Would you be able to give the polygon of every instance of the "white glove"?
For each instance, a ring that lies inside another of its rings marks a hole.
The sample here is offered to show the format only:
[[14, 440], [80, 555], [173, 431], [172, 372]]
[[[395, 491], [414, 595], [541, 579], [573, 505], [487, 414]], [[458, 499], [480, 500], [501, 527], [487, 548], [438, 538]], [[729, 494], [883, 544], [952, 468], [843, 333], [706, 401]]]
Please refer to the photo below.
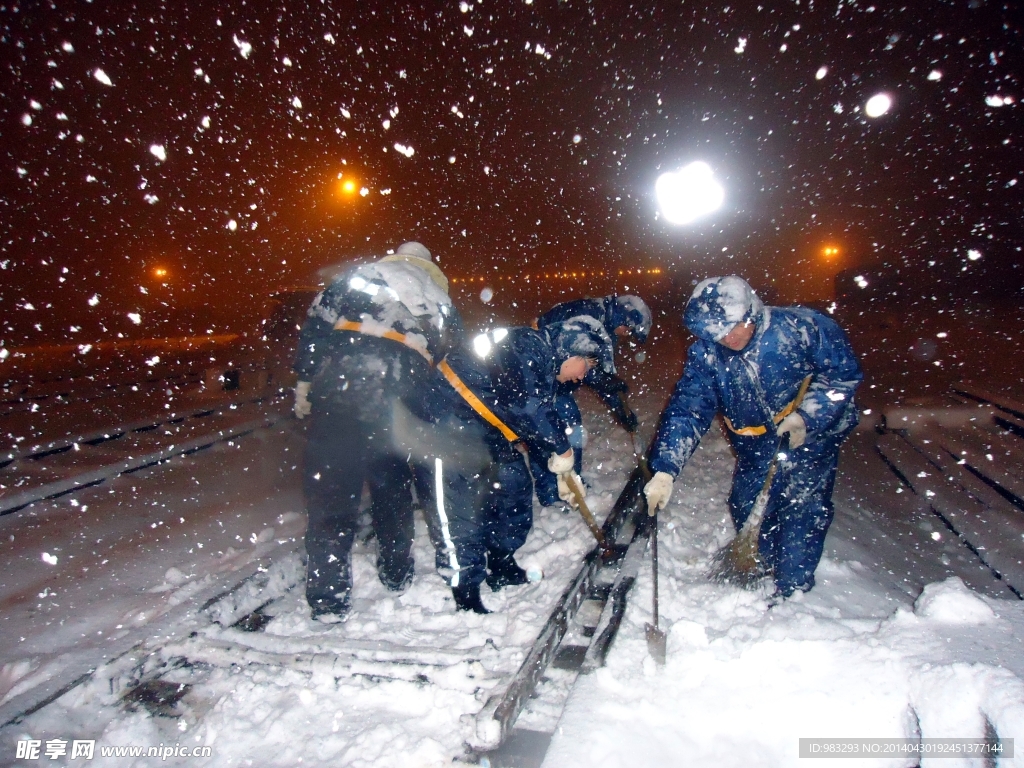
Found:
[[790, 449], [797, 449], [805, 443], [807, 433], [805, 421], [799, 412], [794, 411], [783, 419], [778, 426], [778, 436], [789, 434], [789, 445]]
[[554, 453], [550, 456], [547, 465], [550, 472], [557, 475], [561, 475], [572, 471], [574, 467], [574, 454], [571, 448], [566, 455], [562, 455]]
[[311, 383], [306, 381], [298, 381], [294, 389], [295, 402], [293, 408], [295, 415], [298, 419], [302, 419], [311, 414], [312, 407], [308, 397], [311, 387]]
[[586, 494], [586, 489], [579, 475], [569, 472], [558, 474], [557, 479], [558, 494], [560, 499], [568, 504], [575, 510], [579, 505], [576, 495], [569, 486], [568, 477], [572, 476], [575, 480], [576, 486], [579, 490], [580, 496], [585, 498]]
[[672, 492], [674, 481], [672, 476], [666, 472], [658, 471], [653, 477], [644, 487], [644, 493], [647, 499], [648, 509], [648, 514], [653, 516], [658, 509], [665, 507], [668, 502]]

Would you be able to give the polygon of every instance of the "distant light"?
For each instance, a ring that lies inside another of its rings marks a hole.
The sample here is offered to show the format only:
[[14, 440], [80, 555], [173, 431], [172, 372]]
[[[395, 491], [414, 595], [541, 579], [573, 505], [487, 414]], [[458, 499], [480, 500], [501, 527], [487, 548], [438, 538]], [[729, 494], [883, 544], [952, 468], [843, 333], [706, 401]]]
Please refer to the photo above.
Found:
[[822, 253], [826, 258], [830, 258], [839, 254], [839, 248], [834, 246], [826, 246], [822, 249]]
[[982, 253], [976, 249], [970, 249], [967, 253], [969, 260], [974, 261], [978, 260], [982, 257]]
[[738, 39], [738, 43], [734, 50], [735, 53], [740, 54], [744, 52], [747, 42], [747, 38], [742, 38], [742, 37]]
[[657, 179], [655, 191], [662, 215], [672, 224], [687, 224], [718, 209], [724, 200], [724, 189], [715, 181], [711, 168], [705, 163], [697, 161], [690, 164], [675, 173], [669, 172], [663, 174]]
[[164, 268], [160, 267], [153, 268], [153, 275], [158, 278], [162, 278], [168, 276], [168, 270]]
[[821, 66], [817, 71], [815, 75], [815, 80], [820, 80], [824, 79], [828, 72], [828, 68], [825, 66]]
[[881, 92], [870, 98], [865, 105], [865, 112], [868, 117], [875, 118], [882, 116], [889, 111], [892, 102], [889, 96]]
[[158, 160], [162, 162], [166, 160], [167, 155], [164, 146], [157, 144], [152, 144], [149, 148], [149, 152]]
[[233, 232], [237, 230], [238, 226], [237, 221], [230, 219], [226, 226], [228, 230]]
[[575, 134], [573, 137], [573, 144], [577, 144], [581, 142], [582, 138], [580, 134]]
[[854, 280], [858, 287], [862, 289], [868, 287], [868, 281], [861, 275], [857, 275]]
[[999, 107], [1012, 104], [1014, 100], [1011, 96], [991, 95], [985, 98], [985, 102], [988, 106]]
[[943, 75], [941, 71], [937, 70], [933, 70], [928, 74], [927, 79], [930, 81], [938, 81], [942, 79]]
[[93, 77], [98, 81], [105, 85], [112, 86], [113, 84], [111, 80], [107, 74], [102, 70], [102, 69], [98, 68], [93, 71]]
[[414, 148], [410, 146], [406, 146], [399, 143], [394, 143], [394, 149], [408, 158], [412, 157], [414, 154]]
[[489, 303], [493, 299], [494, 293], [492, 289], [488, 287], [486, 287], [480, 291], [480, 300], [484, 303]]

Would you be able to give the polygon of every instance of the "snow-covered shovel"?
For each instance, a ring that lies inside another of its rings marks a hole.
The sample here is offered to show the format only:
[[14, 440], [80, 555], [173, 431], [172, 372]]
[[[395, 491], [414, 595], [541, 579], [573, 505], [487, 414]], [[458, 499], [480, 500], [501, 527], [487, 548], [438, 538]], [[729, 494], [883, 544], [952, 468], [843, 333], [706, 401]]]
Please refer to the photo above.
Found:
[[714, 556], [708, 572], [709, 579], [722, 583], [732, 583], [747, 589], [757, 583], [764, 574], [759, 554], [759, 541], [761, 525], [770, 497], [771, 485], [777, 470], [781, 446], [781, 441], [777, 446], [764, 483], [755, 501], [751, 512], [741, 529], [731, 542]]
[[658, 517], [655, 513], [650, 538], [652, 561], [652, 615], [653, 623], [645, 623], [645, 632], [648, 650], [653, 660], [659, 665], [664, 665], [666, 661], [666, 632], [659, 628], [658, 564]]
[[[763, 485], [756, 498], [750, 513], [741, 529], [731, 542], [714, 556], [708, 572], [708, 578], [719, 583], [731, 583], [747, 588], [754, 586], [764, 575], [764, 568], [759, 556], [759, 543], [761, 524], [770, 499], [771, 487], [782, 453], [783, 444], [789, 441], [782, 437], [777, 444]], [[802, 402], [811, 381], [811, 376], [807, 376], [803, 381], [797, 395], [788, 411], [795, 411]]]

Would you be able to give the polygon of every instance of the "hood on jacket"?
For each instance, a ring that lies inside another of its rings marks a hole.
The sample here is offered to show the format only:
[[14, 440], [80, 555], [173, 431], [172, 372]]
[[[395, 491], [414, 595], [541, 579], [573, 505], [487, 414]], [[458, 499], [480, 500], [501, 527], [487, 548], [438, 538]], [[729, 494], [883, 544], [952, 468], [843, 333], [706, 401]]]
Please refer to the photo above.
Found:
[[708, 278], [696, 286], [684, 310], [683, 319], [684, 325], [699, 338], [711, 342], [719, 342], [740, 322], [757, 322], [764, 308], [763, 304], [746, 281], [738, 276]]

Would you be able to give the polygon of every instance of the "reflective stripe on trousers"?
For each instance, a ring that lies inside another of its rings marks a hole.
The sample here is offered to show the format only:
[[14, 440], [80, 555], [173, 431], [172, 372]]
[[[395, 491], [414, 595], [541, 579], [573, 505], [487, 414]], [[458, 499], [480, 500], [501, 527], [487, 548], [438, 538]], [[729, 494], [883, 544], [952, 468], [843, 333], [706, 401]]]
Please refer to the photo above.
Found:
[[449, 556], [449, 564], [454, 573], [451, 579], [451, 586], [456, 588], [459, 584], [459, 574], [460, 568], [457, 558], [456, 549], [451, 537], [449, 522], [445, 509], [444, 502], [443, 469], [443, 464], [441, 458], [435, 458], [435, 490], [436, 504], [443, 540]]

